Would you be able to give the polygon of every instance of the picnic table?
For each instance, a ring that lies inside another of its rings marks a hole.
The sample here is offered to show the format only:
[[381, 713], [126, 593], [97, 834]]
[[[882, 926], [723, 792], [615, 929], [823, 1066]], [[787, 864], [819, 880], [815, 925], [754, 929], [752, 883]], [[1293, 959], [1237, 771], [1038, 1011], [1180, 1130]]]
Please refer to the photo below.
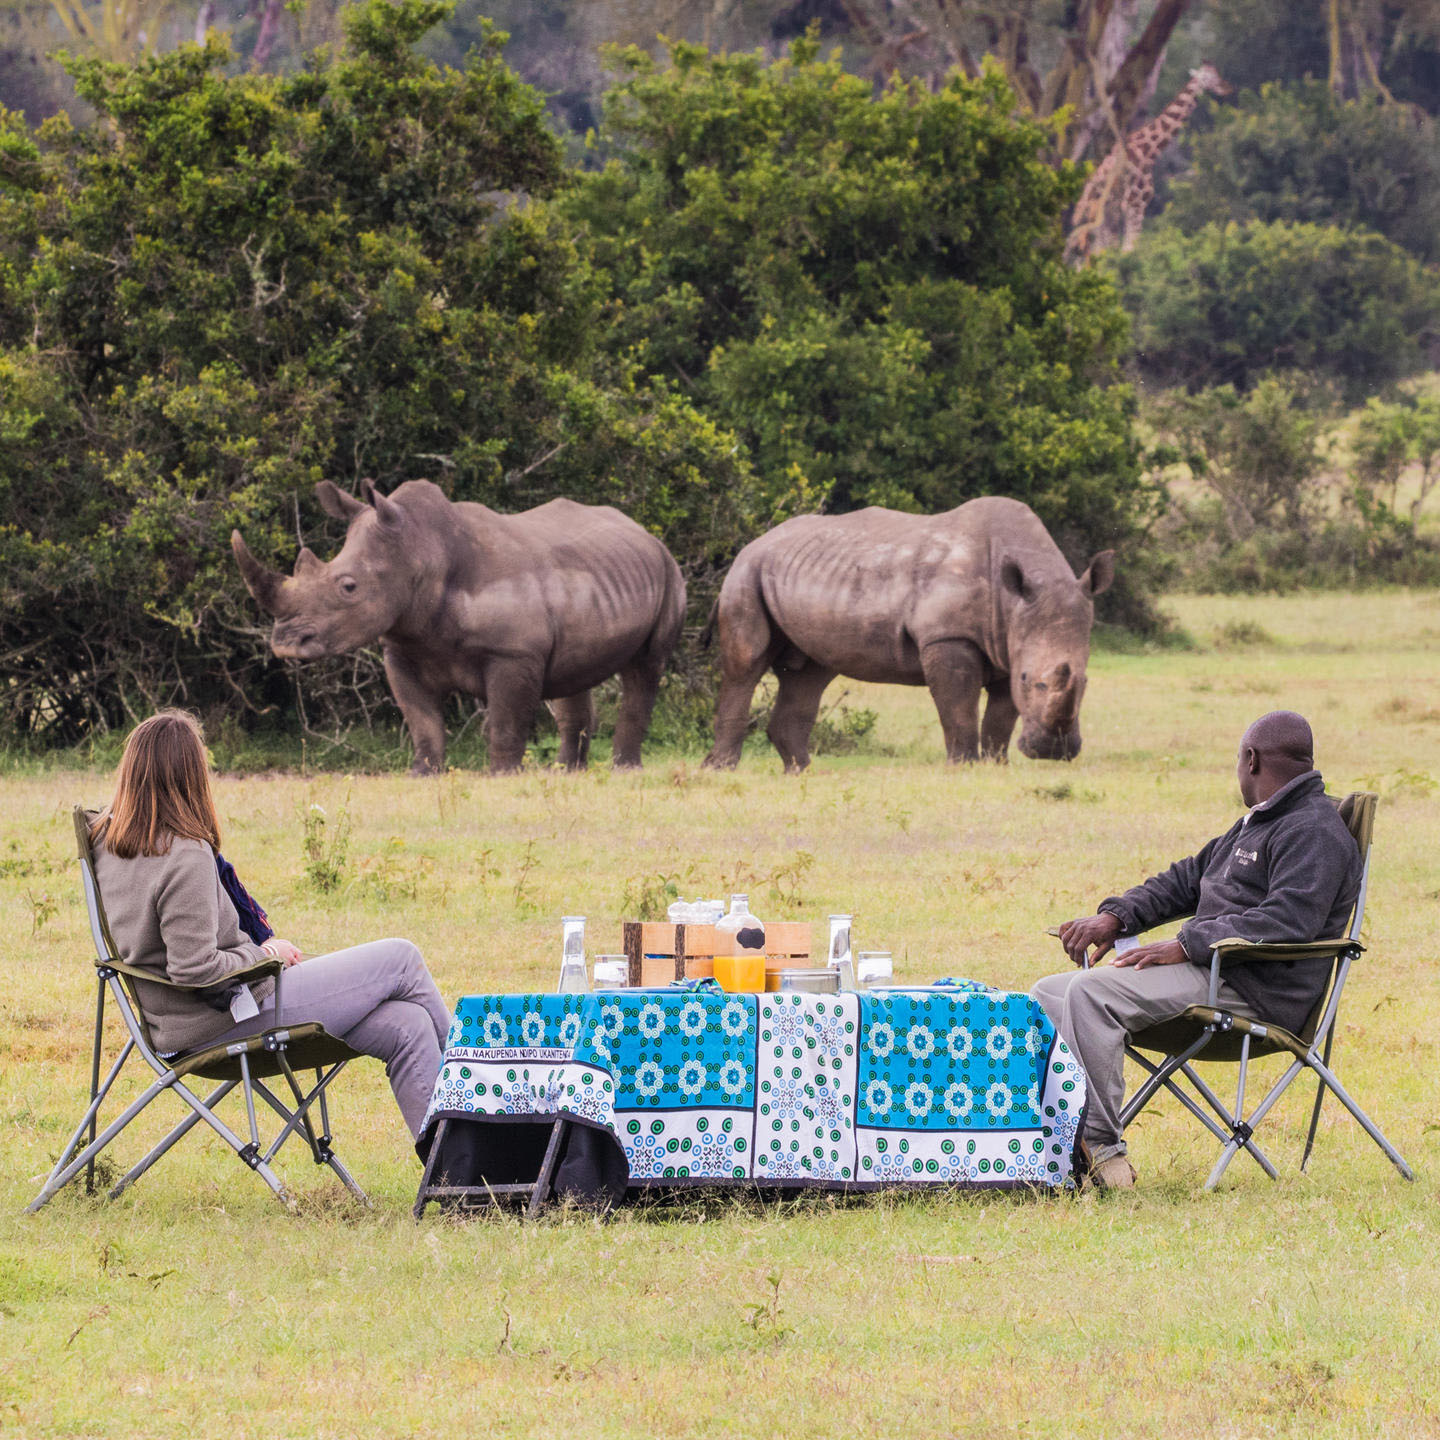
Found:
[[638, 1188], [727, 1185], [869, 1189], [899, 1185], [1060, 1188], [1071, 1184], [1086, 1092], [1083, 1072], [1034, 1000], [964, 981], [845, 994], [729, 994], [709, 982], [692, 988], [628, 989], [582, 994], [474, 995], [459, 1000], [418, 1150], [427, 1161], [416, 1213], [431, 1199], [476, 1200], [527, 1189], [548, 1165], [538, 1203], [553, 1189], [588, 1201], [619, 1199]]

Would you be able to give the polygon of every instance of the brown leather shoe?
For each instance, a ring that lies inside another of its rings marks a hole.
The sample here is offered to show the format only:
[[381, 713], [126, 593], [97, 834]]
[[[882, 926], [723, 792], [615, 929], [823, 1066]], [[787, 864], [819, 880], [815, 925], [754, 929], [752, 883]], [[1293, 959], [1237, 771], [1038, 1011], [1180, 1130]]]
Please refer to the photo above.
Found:
[[1113, 1155], [1089, 1168], [1088, 1174], [1089, 1182], [1102, 1192], [1133, 1189], [1137, 1178], [1135, 1170], [1124, 1155]]

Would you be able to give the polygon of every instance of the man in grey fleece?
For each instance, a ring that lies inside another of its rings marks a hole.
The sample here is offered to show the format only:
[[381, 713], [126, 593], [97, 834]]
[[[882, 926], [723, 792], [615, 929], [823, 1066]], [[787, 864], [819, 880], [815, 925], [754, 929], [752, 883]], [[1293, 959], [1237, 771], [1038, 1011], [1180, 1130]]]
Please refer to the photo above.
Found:
[[[1275, 711], [1256, 720], [1242, 737], [1236, 770], [1247, 811], [1226, 833], [1137, 887], [1103, 901], [1096, 915], [1060, 926], [1060, 942], [1076, 965], [1094, 964], [1113, 949], [1116, 940], [1188, 916], [1176, 939], [1138, 946], [1116, 955], [1109, 965], [1044, 978], [1031, 991], [1087, 1071], [1089, 1101], [1083, 1137], [1092, 1176], [1102, 1188], [1130, 1188], [1135, 1179], [1118, 1122], [1123, 1103], [1124, 1046], [1129, 1036], [1207, 1002], [1211, 948], [1221, 939], [1235, 937], [1258, 942], [1300, 942], [1342, 936], [1358, 893], [1362, 859], [1313, 765], [1313, 738], [1309, 724], [1295, 712]], [[1237, 963], [1223, 970], [1217, 1004], [1235, 1014], [1298, 1031], [1322, 996], [1331, 961], [1322, 959]]]

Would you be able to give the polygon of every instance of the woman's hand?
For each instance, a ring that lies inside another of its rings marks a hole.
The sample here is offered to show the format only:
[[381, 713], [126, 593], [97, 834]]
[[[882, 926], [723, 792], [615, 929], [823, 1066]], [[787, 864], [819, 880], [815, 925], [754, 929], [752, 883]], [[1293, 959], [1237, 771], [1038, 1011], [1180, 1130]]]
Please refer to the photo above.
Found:
[[301, 951], [289, 941], [276, 937], [272, 937], [263, 943], [261, 948], [268, 954], [281, 959], [286, 969], [301, 962], [303, 957]]

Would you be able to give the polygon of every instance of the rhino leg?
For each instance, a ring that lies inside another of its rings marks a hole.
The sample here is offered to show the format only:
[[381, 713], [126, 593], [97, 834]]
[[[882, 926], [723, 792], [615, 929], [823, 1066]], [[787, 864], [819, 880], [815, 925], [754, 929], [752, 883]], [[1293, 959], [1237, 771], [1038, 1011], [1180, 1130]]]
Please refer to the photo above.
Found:
[[486, 730], [490, 771], [494, 773], [513, 772], [521, 767], [541, 696], [542, 680], [540, 667], [523, 662], [511, 661], [493, 665], [487, 670], [485, 688], [487, 707]]
[[948, 761], [954, 763], [973, 762], [979, 758], [979, 704], [986, 668], [983, 655], [973, 643], [965, 640], [943, 640], [929, 643], [920, 651], [924, 677], [937, 709], [945, 741]]
[[567, 770], [581, 770], [587, 767], [591, 739], [595, 731], [596, 713], [592, 692], [586, 691], [578, 695], [557, 699], [550, 704], [557, 723], [561, 739], [559, 761]]
[[777, 698], [766, 733], [779, 754], [788, 773], [798, 773], [807, 767], [810, 760], [809, 741], [824, 690], [835, 677], [836, 672], [807, 660], [800, 668], [777, 668], [779, 687]]
[[1004, 677], [986, 686], [986, 704], [981, 730], [981, 758], [1003, 763], [1007, 760], [1010, 741], [1019, 716], [1019, 710], [1014, 702], [1008, 677]]
[[721, 595], [717, 619], [722, 668], [721, 686], [716, 708], [714, 745], [702, 764], [707, 768], [731, 769], [737, 766], [748, 727], [753, 693], [776, 651], [777, 640], [759, 597], [758, 588], [736, 587], [736, 594], [729, 593], [732, 582], [728, 579]]
[[439, 774], [444, 772], [446, 739], [443, 716], [443, 698], [428, 687], [407, 658], [396, 648], [387, 646], [383, 652], [387, 679], [411, 739], [415, 755], [410, 774], [417, 776]]

